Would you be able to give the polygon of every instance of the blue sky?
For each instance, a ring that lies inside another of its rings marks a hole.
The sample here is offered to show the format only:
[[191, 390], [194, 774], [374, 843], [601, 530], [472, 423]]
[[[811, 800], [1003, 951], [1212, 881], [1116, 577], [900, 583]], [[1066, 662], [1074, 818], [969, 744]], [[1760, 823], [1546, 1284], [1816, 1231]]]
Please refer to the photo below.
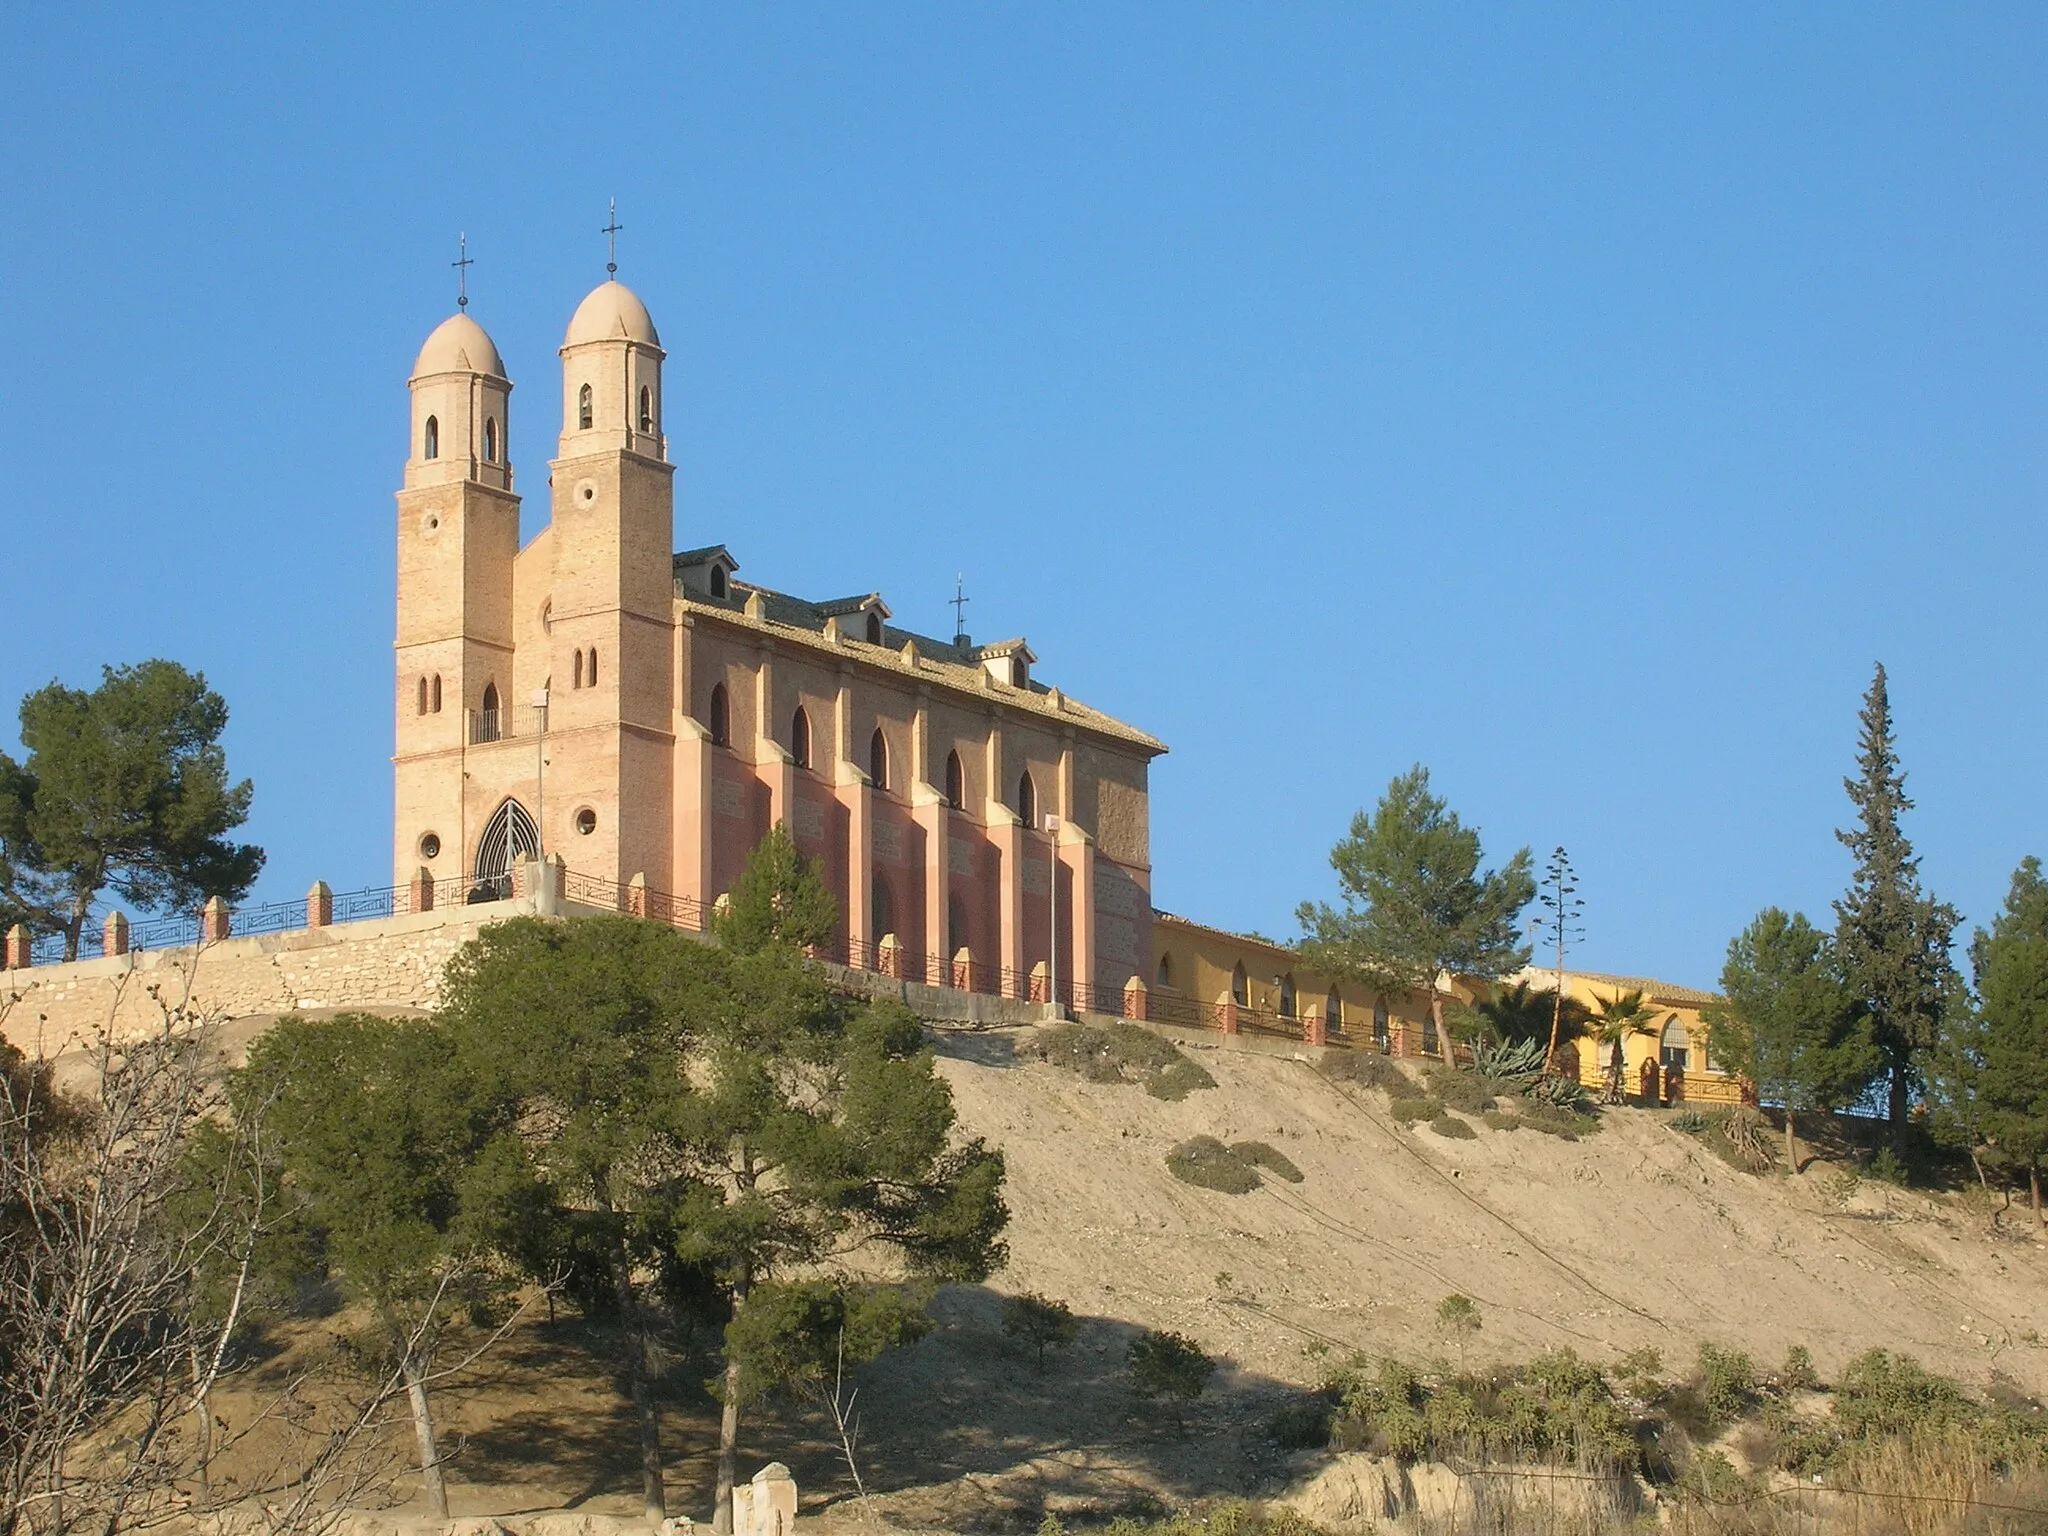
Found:
[[1974, 921], [1988, 921], [2020, 856], [2046, 851], [2043, 554], [2048, 13], [2036, 7], [359, 6], [341, 8], [25, 7], [0, 40], [0, 458], [8, 473], [0, 699], [157, 653], [200, 667], [231, 703], [230, 763], [258, 785], [250, 834], [271, 852], [260, 896], [387, 881], [393, 547], [410, 360], [452, 301], [456, 233], [470, 236], [473, 305], [516, 377], [511, 448], [529, 498], [542, 487], [559, 397], [554, 349], [576, 300], [603, 275], [605, 200], [619, 198], [622, 272], [654, 310], [666, 344], [678, 544], [729, 543], [750, 579], [810, 595], [881, 588], [903, 622], [943, 632], [958, 571], [978, 637], [1030, 636], [1045, 678], [1167, 740], [1152, 782], [1157, 902], [1205, 921], [1290, 935], [1295, 902], [1330, 893], [1327, 847], [1396, 772], [1419, 760], [1495, 855], [1567, 844], [1584, 880], [1589, 966], [1711, 984], [1729, 934], [1766, 903], [1823, 912], [1848, 875], [1840, 826], [1858, 699], [1878, 658], [1890, 668], [1926, 877]]

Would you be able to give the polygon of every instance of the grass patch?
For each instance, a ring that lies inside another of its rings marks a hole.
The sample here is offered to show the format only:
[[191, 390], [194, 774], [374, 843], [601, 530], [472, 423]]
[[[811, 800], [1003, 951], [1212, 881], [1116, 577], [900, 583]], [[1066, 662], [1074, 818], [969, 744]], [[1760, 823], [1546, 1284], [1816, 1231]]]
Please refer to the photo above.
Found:
[[1492, 1130], [1513, 1132], [1520, 1128], [1521, 1122], [1520, 1116], [1496, 1111], [1487, 1111], [1482, 1115], [1483, 1123]]
[[1435, 1134], [1450, 1139], [1476, 1139], [1478, 1133], [1467, 1121], [1445, 1112], [1431, 1121], [1430, 1128]]
[[1558, 1109], [1546, 1104], [1531, 1102], [1525, 1105], [1518, 1118], [1521, 1125], [1526, 1128], [1564, 1140], [1575, 1141], [1600, 1129], [1600, 1121], [1596, 1115]]
[[1319, 1068], [1325, 1076], [1335, 1081], [1354, 1083], [1387, 1092], [1398, 1098], [1413, 1097], [1416, 1086], [1414, 1081], [1396, 1062], [1374, 1051], [1327, 1052]]
[[1173, 1176], [1185, 1183], [1227, 1194], [1248, 1193], [1260, 1187], [1261, 1179], [1255, 1167], [1236, 1155], [1218, 1139], [1204, 1134], [1179, 1143], [1166, 1154], [1166, 1166]]
[[1213, 1076], [1168, 1041], [1135, 1024], [1121, 1021], [1106, 1028], [1070, 1024], [1039, 1032], [1028, 1049], [1043, 1062], [1076, 1072], [1092, 1083], [1137, 1083], [1154, 1097], [1173, 1102], [1184, 1100], [1191, 1091], [1215, 1086]]
[[1441, 1101], [1433, 1098], [1395, 1098], [1390, 1106], [1390, 1114], [1393, 1119], [1404, 1124], [1433, 1120], [1443, 1113], [1445, 1107]]
[[1270, 1172], [1290, 1183], [1302, 1183], [1305, 1177], [1294, 1163], [1270, 1144], [1257, 1141], [1244, 1141], [1229, 1145], [1228, 1151], [1231, 1155], [1249, 1166]]

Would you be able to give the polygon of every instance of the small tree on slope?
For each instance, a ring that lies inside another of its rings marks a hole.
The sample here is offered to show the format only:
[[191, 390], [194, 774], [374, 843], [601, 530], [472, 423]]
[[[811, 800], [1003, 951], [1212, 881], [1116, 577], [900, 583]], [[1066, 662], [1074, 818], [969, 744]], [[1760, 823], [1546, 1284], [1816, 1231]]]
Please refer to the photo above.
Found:
[[2026, 1169], [2036, 1222], [2042, 1221], [2041, 1164], [2048, 1155], [2048, 882], [2043, 879], [2040, 861], [2030, 855], [2015, 872], [2004, 907], [1989, 932], [1977, 930], [1971, 948], [1980, 1026], [1975, 1037], [1978, 1054], [1977, 1099], [1983, 1136], [2011, 1162]]
[[1344, 906], [1304, 902], [1296, 911], [1304, 932], [1303, 953], [1319, 966], [1389, 994], [1422, 989], [1427, 995], [1443, 1059], [1452, 1059], [1437, 980], [1447, 973], [1493, 979], [1526, 966], [1531, 951], [1519, 941], [1518, 916], [1536, 893], [1530, 851], [1522, 848], [1499, 870], [1481, 872], [1481, 840], [1430, 790], [1428, 770], [1419, 764], [1393, 780], [1373, 813], [1357, 813], [1348, 836], [1334, 847], [1329, 860], [1338, 877]]

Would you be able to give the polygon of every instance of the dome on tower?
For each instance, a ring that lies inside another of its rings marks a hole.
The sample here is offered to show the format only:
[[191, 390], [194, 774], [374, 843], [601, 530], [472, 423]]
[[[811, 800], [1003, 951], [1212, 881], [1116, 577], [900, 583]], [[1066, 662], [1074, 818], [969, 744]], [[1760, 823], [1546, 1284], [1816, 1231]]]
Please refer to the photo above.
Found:
[[632, 290], [615, 280], [610, 280], [596, 288], [581, 302], [570, 321], [563, 345], [567, 347], [596, 341], [627, 340], [659, 348], [659, 338], [648, 310]]
[[420, 352], [413, 371], [414, 377], [453, 372], [469, 372], [501, 378], [507, 377], [498, 350], [482, 327], [463, 311], [442, 322], [432, 333]]

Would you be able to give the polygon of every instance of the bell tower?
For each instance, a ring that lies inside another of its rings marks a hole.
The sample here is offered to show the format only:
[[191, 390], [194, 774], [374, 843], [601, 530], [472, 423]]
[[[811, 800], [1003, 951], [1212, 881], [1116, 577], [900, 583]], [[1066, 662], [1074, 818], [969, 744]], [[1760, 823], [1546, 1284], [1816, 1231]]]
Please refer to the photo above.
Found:
[[591, 292], [574, 312], [562, 348], [564, 421], [552, 474], [549, 773], [544, 845], [576, 870], [623, 882], [643, 871], [658, 884], [670, 867], [675, 643], [673, 552], [673, 473], [662, 428], [662, 348], [650, 314], [631, 289], [612, 279]]
[[395, 882], [405, 884], [425, 865], [448, 900], [457, 900], [467, 847], [478, 829], [464, 826], [463, 750], [488, 701], [510, 700], [513, 646], [512, 585], [520, 516], [509, 454], [509, 382], [498, 351], [485, 331], [463, 310], [442, 323], [426, 340], [410, 378], [411, 438], [398, 503], [394, 867]]

